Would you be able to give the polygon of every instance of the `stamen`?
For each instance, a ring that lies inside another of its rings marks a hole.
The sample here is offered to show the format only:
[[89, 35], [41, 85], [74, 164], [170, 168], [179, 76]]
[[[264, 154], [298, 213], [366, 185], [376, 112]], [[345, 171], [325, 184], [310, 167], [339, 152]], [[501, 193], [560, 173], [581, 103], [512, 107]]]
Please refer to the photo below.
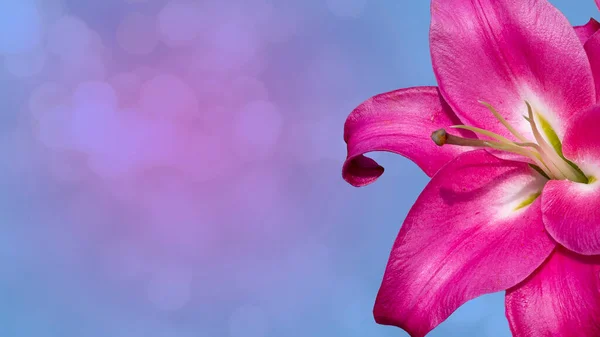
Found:
[[537, 144], [530, 142], [526, 142], [524, 143], [515, 143], [516, 145], [524, 147], [530, 147], [536, 150], [531, 152], [537, 159], [536, 163], [539, 168], [543, 170], [549, 176], [551, 171], [547, 164], [543, 161], [544, 159], [542, 155], [541, 156], [542, 151], [541, 147]]
[[479, 101], [479, 103], [480, 103], [487, 107], [492, 113], [507, 129], [513, 135], [522, 142], [526, 142], [527, 140], [526, 138], [513, 127], [499, 114], [495, 108], [488, 103], [483, 101]]
[[513, 146], [517, 144], [509, 144], [511, 145], [501, 144], [505, 146], [503, 147], [496, 146], [498, 147], [491, 146], [494, 148], [508, 152], [516, 154], [521, 155], [530, 159], [542, 170], [548, 175], [552, 175], [552, 172], [548, 169], [547, 165], [543, 161], [542, 156], [537, 152], [529, 149], [517, 146]]
[[525, 118], [532, 126], [532, 130], [535, 138], [537, 142], [541, 144], [537, 146], [538, 152], [542, 156], [542, 160], [546, 165], [546, 166], [552, 174], [553, 178], [561, 180], [563, 179], [567, 179], [567, 177], [563, 171], [559, 167], [556, 162], [551, 155], [552, 151], [549, 150], [547, 145], [538, 130], [534, 122], [532, 124], [529, 118]]
[[451, 126], [451, 128], [463, 129], [467, 130], [484, 135], [497, 140], [502, 143], [508, 143], [506, 144], [512, 143], [510, 140], [502, 136], [497, 134], [480, 128], [464, 125], [453, 125], [455, 126]]
[[544, 139], [538, 129], [534, 119], [533, 110], [530, 104], [526, 100], [526, 104], [528, 111], [528, 117], [524, 118], [530, 123], [535, 139], [542, 150], [540, 153], [543, 157], [547, 157], [548, 166], [554, 166], [559, 171], [563, 178], [578, 182], [586, 182], [587, 178], [576, 172], [561, 158], [557, 154]]
[[577, 167], [562, 156], [562, 153], [557, 153], [542, 136], [536, 124], [533, 109], [529, 103], [525, 101], [528, 111], [528, 116], [523, 116], [529, 123], [536, 142], [531, 142], [520, 133], [513, 127], [487, 102], [479, 101], [488, 108], [500, 123], [505, 126], [508, 131], [520, 141], [518, 142], [513, 141], [503, 136], [493, 132], [473, 126], [461, 125], [450, 126], [451, 128], [468, 130], [477, 134], [491, 138], [491, 140], [472, 138], [466, 138], [450, 134], [444, 129], [435, 130], [431, 135], [432, 140], [439, 146], [448, 144], [462, 146], [494, 148], [498, 150], [515, 154], [522, 156], [531, 160], [535, 164], [530, 164], [541, 174], [550, 179], [567, 179], [578, 182], [588, 183], [588, 179]]
[[[445, 129], [440, 129], [433, 132], [431, 136], [432, 139], [439, 147], [448, 144], [461, 146], [484, 147], [493, 148], [499, 150], [516, 154], [529, 158], [538, 166], [544, 171], [545, 166], [539, 157], [539, 155], [535, 152], [519, 146], [515, 143], [513, 143], [506, 139], [506, 142], [489, 141], [477, 139], [459, 137], [448, 133]], [[504, 139], [506, 138], [499, 136], [497, 136]]]

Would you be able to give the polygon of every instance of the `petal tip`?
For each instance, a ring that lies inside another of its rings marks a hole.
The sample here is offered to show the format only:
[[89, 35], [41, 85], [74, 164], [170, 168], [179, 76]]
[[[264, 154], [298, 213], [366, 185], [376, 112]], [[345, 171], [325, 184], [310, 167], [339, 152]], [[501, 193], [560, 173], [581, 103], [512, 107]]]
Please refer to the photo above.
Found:
[[370, 184], [376, 181], [384, 172], [384, 168], [372, 159], [362, 155], [353, 158], [347, 159], [343, 166], [342, 173], [342, 178], [351, 185], [355, 187], [362, 187]]
[[380, 300], [377, 300], [373, 310], [373, 315], [376, 323], [381, 324], [379, 325], [395, 326], [403, 330], [408, 333], [412, 337], [425, 337], [429, 331], [423, 332], [414, 330], [403, 321], [400, 320], [393, 317], [394, 315], [389, 313], [385, 306], [378, 304]]

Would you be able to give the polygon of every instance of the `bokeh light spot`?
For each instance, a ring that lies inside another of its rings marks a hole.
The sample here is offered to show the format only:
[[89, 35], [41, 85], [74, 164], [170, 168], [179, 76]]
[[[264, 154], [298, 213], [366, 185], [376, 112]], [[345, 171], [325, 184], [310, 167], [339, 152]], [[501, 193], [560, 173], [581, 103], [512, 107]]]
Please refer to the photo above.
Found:
[[90, 81], [104, 81], [107, 73], [109, 70], [107, 66], [111, 58], [110, 49], [106, 47], [99, 33], [86, 28], [86, 42], [80, 45], [75, 47], [75, 51], [73, 55], [62, 56], [62, 74], [67, 82], [76, 83]]
[[42, 114], [49, 109], [66, 103], [66, 102], [69, 97], [69, 92], [65, 86], [56, 82], [44, 82], [34, 89], [30, 95], [28, 107], [31, 113], [34, 118]]
[[190, 86], [177, 76], [169, 74], [162, 74], [155, 77], [143, 84], [140, 95], [140, 105], [144, 113], [154, 117], [162, 119], [197, 118], [199, 107], [197, 98], [194, 92]]
[[159, 70], [150, 66], [146, 65], [139, 65], [134, 68], [133, 73], [136, 75], [143, 81], [149, 80], [158, 75]]
[[189, 301], [191, 296], [192, 276], [192, 271], [184, 267], [168, 267], [161, 270], [155, 271], [147, 285], [146, 289], [148, 298], [157, 309], [167, 311], [172, 311], [180, 309]]
[[281, 189], [282, 181], [279, 172], [270, 165], [266, 167], [263, 166], [245, 173], [241, 179], [236, 180], [232, 197], [230, 197], [237, 210], [240, 214], [244, 214], [246, 221], [246, 228], [250, 233], [247, 235], [256, 235], [257, 238], [266, 238], [272, 235], [275, 236], [280, 232], [280, 223], [271, 221], [276, 213], [284, 209], [284, 196]]
[[[261, 32], [262, 35], [270, 42], [282, 43], [290, 39], [298, 31], [300, 24], [300, 20], [301, 14], [288, 7], [282, 7], [284, 8], [279, 8], [270, 15], [267, 22]], [[277, 27], [277, 29], [273, 29], [273, 27]]]
[[57, 150], [67, 150], [71, 148], [72, 141], [70, 135], [70, 131], [67, 127], [70, 121], [71, 116], [71, 112], [68, 106], [62, 105], [58, 105], [47, 109], [41, 113], [37, 114], [37, 137], [43, 144], [49, 148]]
[[4, 57], [4, 65], [7, 71], [16, 76], [22, 78], [31, 77], [41, 72], [44, 68], [47, 59], [45, 51], [41, 49], [34, 49], [27, 52], [16, 54], [9, 54]]
[[339, 17], [350, 18], [356, 18], [362, 15], [367, 5], [367, 0], [326, 0], [327, 5], [330, 11], [335, 15]]
[[233, 130], [236, 143], [235, 145], [238, 155], [242, 158], [249, 159], [254, 158], [259, 160], [268, 157], [274, 149], [282, 131], [283, 123], [283, 118], [275, 105], [268, 101], [255, 101], [249, 103], [239, 112], [234, 121]]
[[73, 95], [73, 103], [76, 108], [89, 105], [92, 105], [104, 108], [113, 109], [117, 107], [117, 97], [114, 88], [109, 84], [105, 82], [95, 81], [85, 82], [78, 85]]
[[97, 155], [91, 158], [90, 165], [93, 170], [101, 176], [109, 178], [118, 178], [130, 173], [139, 173], [145, 168], [151, 168], [155, 165], [168, 165], [168, 160], [164, 159], [169, 152], [165, 147], [169, 148], [169, 139], [164, 137], [168, 128], [161, 124], [149, 122], [140, 118], [138, 112], [123, 110], [118, 110], [115, 114], [107, 118], [104, 131], [106, 135], [98, 150]]
[[132, 72], [124, 72], [122, 73], [118, 73], [110, 77], [109, 81], [110, 85], [114, 88], [118, 97], [118, 105], [121, 107], [128, 107], [137, 104], [139, 97], [142, 81], [138, 75]]
[[41, 42], [43, 33], [42, 20], [41, 16], [35, 1], [29, 0], [7, 1], [0, 1], [0, 53], [9, 54], [16, 54], [29, 51], [37, 47]]
[[[346, 152], [346, 145], [343, 139], [343, 130], [341, 126], [344, 122], [344, 118], [337, 118], [330, 116], [326, 116], [313, 123], [311, 123], [309, 128], [306, 129], [306, 134], [301, 137], [306, 141], [307, 148], [310, 148], [309, 153], [305, 153], [305, 155], [317, 160], [322, 159], [331, 159], [340, 161], [344, 159], [342, 155]], [[333, 138], [332, 135], [338, 136]]]
[[148, 266], [144, 261], [145, 257], [141, 251], [140, 242], [132, 239], [120, 239], [113, 243], [107, 248], [103, 257], [103, 267], [105, 267], [108, 275], [113, 279], [119, 281], [129, 281], [135, 279], [143, 273], [146, 272]]
[[257, 78], [248, 76], [241, 76], [234, 79], [231, 83], [230, 90], [227, 90], [226, 93], [231, 95], [230, 100], [234, 102], [248, 102], [258, 100], [267, 100], [269, 95], [268, 90], [265, 84]]
[[128, 14], [120, 23], [117, 29], [117, 41], [123, 50], [129, 53], [134, 54], [142, 55], [151, 53], [154, 50], [158, 43], [158, 38], [156, 30], [155, 19], [151, 17], [138, 12], [134, 12]]
[[[81, 182], [86, 176], [88, 172], [87, 167], [86, 158], [78, 153], [58, 151], [54, 151], [48, 154], [46, 165], [54, 178], [62, 182], [72, 183], [75, 182]], [[64, 132], [67, 136], [68, 133]], [[69, 146], [70, 142], [68, 142]]]
[[43, 27], [47, 30], [48, 25], [52, 23], [64, 15], [67, 10], [67, 6], [64, 2], [68, 0], [48, 0], [44, 1], [40, 0], [35, 0], [37, 4], [38, 11], [40, 12], [42, 19]]
[[197, 62], [195, 65], [198, 69], [206, 71], [229, 71], [242, 68], [251, 65], [257, 56], [262, 44], [257, 27], [247, 15], [235, 14], [223, 14], [221, 20], [217, 21], [210, 30], [211, 34], [206, 37], [206, 42], [198, 46], [196, 50], [197, 58]]
[[224, 139], [218, 135], [208, 134], [201, 132], [197, 132], [185, 138], [185, 143], [189, 146], [182, 147], [179, 156], [180, 169], [194, 182], [207, 182], [215, 178], [223, 175], [227, 173], [227, 166], [231, 163], [231, 159], [226, 157], [224, 146]]
[[252, 305], [245, 305], [236, 309], [230, 316], [229, 329], [229, 333], [230, 337], [262, 337], [267, 336], [268, 330], [268, 319], [266, 313], [260, 307]]
[[163, 41], [168, 45], [180, 45], [193, 40], [198, 36], [201, 27], [199, 7], [195, 4], [191, 2], [171, 1], [165, 5], [158, 15], [158, 30]]
[[84, 82], [77, 87], [72, 97], [73, 107], [73, 118], [71, 122], [72, 132], [74, 138], [75, 146], [83, 151], [95, 153], [109, 151], [113, 148], [108, 145], [115, 137], [114, 130], [117, 123], [116, 109], [117, 99], [115, 91], [108, 83], [102, 82]]
[[49, 51], [59, 56], [65, 62], [70, 63], [81, 64], [85, 59], [87, 49], [90, 45], [91, 39], [89, 29], [84, 21], [74, 16], [65, 15], [60, 18], [49, 28], [47, 42], [47, 46]]

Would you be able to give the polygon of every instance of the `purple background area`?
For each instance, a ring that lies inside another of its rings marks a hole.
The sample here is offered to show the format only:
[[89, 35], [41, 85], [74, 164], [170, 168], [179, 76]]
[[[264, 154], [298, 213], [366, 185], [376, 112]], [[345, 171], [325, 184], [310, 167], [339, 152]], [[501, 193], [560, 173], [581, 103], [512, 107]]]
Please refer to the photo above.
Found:
[[[373, 155], [387, 168], [383, 177], [373, 185], [358, 190], [342, 181], [340, 172], [346, 149], [342, 137], [344, 119], [355, 106], [372, 95], [406, 86], [435, 84], [428, 52], [429, 5], [427, 1], [309, 0], [168, 1], [164, 0], [0, 0], [0, 200], [0, 300], [0, 335], [16, 337], [182, 337], [407, 336], [400, 329], [375, 325], [371, 311], [391, 245], [408, 210], [428, 178], [410, 161], [388, 154]], [[430, 336], [509, 336], [501, 292], [470, 301]], [[598, 14], [593, 1], [552, 1], [577, 25]]]

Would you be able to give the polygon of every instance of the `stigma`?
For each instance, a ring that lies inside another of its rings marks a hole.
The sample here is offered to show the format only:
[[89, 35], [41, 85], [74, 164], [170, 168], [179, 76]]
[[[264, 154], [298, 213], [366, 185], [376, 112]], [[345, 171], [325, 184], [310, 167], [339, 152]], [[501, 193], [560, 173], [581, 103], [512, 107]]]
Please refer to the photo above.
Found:
[[435, 130], [431, 135], [432, 140], [439, 146], [450, 145], [490, 148], [522, 156], [530, 160], [538, 171], [544, 175], [549, 179], [562, 180], [569, 180], [582, 183], [588, 183], [588, 179], [585, 175], [578, 167], [563, 156], [561, 150], [554, 145], [555, 141], [560, 147], [560, 142], [552, 130], [552, 134], [556, 139], [552, 146], [542, 136], [536, 124], [532, 107], [528, 102], [525, 102], [527, 107], [528, 113], [524, 118], [529, 123], [534, 137], [534, 141], [529, 140], [520, 133], [511, 125], [490, 105], [484, 102], [480, 102], [488, 108], [488, 109], [496, 118], [518, 141], [513, 141], [501, 135], [476, 127], [464, 125], [459, 125], [451, 126], [451, 128], [468, 130], [480, 135], [490, 138], [489, 140], [462, 137], [450, 134], [444, 129]]

